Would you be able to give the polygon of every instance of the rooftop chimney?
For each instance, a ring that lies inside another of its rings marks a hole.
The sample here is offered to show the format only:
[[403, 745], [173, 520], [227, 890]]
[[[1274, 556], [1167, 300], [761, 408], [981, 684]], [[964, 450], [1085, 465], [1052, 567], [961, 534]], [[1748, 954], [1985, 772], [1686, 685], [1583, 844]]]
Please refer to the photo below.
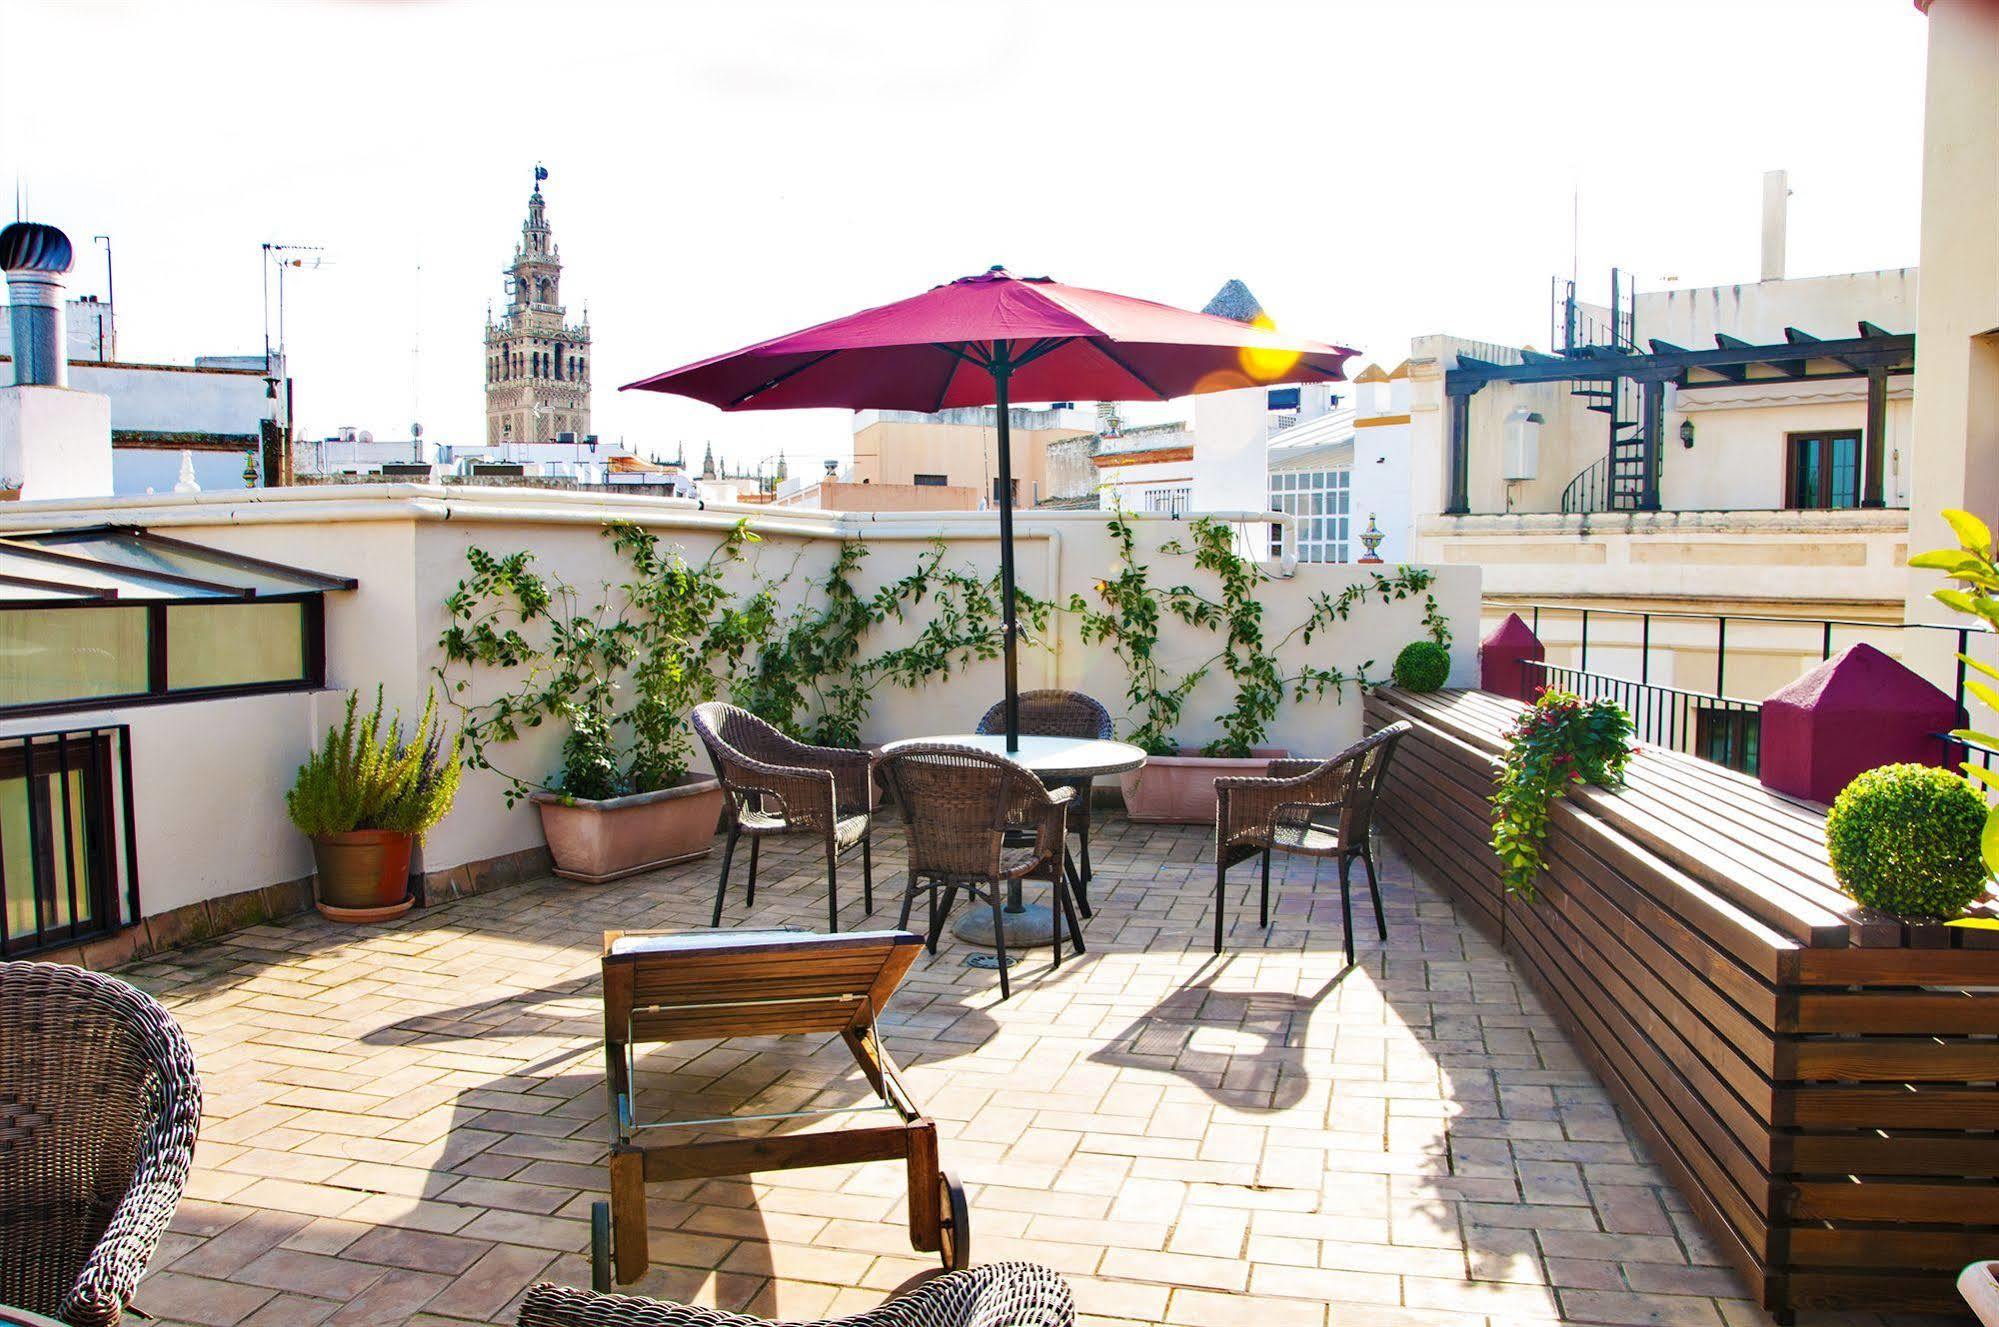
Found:
[[14, 384], [0, 388], [0, 484], [17, 489], [23, 500], [62, 499], [108, 496], [114, 491], [109, 398], [101, 393], [68, 389], [62, 277], [74, 261], [71, 242], [58, 228], [38, 223], [17, 222], [0, 229], [0, 266], [8, 285]]
[[1786, 170], [1774, 170], [1765, 173], [1763, 183], [1761, 263], [1761, 281], [1784, 280], [1786, 272], [1787, 213], [1789, 192]]
[[0, 229], [0, 270], [5, 272], [11, 308], [10, 317], [15, 384], [21, 386], [67, 386], [64, 320], [63, 279], [73, 263], [73, 249], [67, 236], [54, 226], [30, 222], [17, 222]]

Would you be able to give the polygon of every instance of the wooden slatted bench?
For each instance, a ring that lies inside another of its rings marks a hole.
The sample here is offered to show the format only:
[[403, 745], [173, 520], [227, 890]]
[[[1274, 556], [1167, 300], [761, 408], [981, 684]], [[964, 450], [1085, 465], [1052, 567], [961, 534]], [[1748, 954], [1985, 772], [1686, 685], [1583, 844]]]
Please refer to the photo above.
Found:
[[1377, 691], [1366, 701], [1369, 727], [1411, 721], [1376, 815], [1403, 853], [1513, 957], [1762, 1304], [1786, 1320], [1799, 1309], [1961, 1310], [1953, 1278], [1972, 1259], [1999, 1256], [1999, 932], [1905, 923], [1865, 912], [1839, 891], [1825, 854], [1824, 807], [1773, 793], [1752, 779], [1682, 754], [1646, 746], [1631, 764], [1623, 791], [1578, 788], [1552, 809], [1545, 871], [1534, 903], [1507, 896], [1492, 849], [1490, 798], [1504, 735], [1523, 707], [1487, 693]]

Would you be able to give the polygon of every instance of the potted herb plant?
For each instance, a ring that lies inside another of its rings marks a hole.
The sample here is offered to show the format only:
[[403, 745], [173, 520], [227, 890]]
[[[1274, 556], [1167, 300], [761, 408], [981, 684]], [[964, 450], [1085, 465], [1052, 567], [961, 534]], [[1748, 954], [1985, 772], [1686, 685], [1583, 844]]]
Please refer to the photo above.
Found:
[[[604, 529], [629, 573], [586, 610], [573, 586], [536, 570], [531, 552], [500, 557], [474, 547], [467, 554], [473, 573], [446, 602], [452, 621], [441, 642], [447, 664], [439, 671], [454, 699], [469, 690], [471, 668], [505, 671], [512, 688], [496, 699], [467, 707], [468, 764], [500, 774], [509, 806], [524, 797], [536, 805], [558, 876], [597, 884], [709, 853], [724, 801], [718, 781], [688, 768], [695, 746], [687, 714], [719, 691], [718, 665], [754, 637], [744, 629], [722, 575], [757, 536], [739, 523], [704, 563], [693, 564], [638, 526], [619, 522]], [[492, 749], [547, 723], [565, 727], [559, 769], [539, 781], [506, 772], [492, 764]]]
[[387, 920], [408, 911], [414, 901], [408, 885], [413, 844], [451, 809], [460, 777], [460, 737], [445, 744], [433, 696], [428, 698], [415, 734], [405, 736], [399, 714], [386, 716], [380, 688], [373, 709], [365, 715], [358, 710], [359, 693], [349, 694], [342, 725], [329, 729], [324, 741], [301, 766], [285, 802], [294, 825], [311, 838], [315, 857], [315, 901], [322, 914], [339, 921], [364, 922]]

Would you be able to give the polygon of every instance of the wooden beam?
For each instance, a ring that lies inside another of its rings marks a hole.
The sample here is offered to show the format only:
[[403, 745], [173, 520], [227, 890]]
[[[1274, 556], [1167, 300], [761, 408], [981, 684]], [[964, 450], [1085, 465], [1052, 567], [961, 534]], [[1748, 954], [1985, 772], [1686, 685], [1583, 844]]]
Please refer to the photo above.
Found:
[[[1792, 346], [1811, 345], [1820, 343], [1821, 339], [1794, 327], [1787, 327], [1783, 330], [1786, 340]], [[1809, 359], [1800, 359], [1795, 361], [1779, 363], [1774, 366], [1787, 376], [1794, 379], [1802, 377], [1809, 369]]]
[[642, 1157], [645, 1183], [661, 1183], [680, 1179], [729, 1177], [764, 1171], [850, 1164], [858, 1162], [906, 1158], [911, 1127], [899, 1123], [889, 1126], [851, 1128], [839, 1131], [638, 1147], [619, 1150], [614, 1156], [633, 1154]]
[[1824, 377], [1809, 370], [1813, 361], [1834, 361], [1848, 369], [1844, 376], [1863, 377], [1874, 362], [1885, 361], [1891, 374], [1914, 360], [1914, 334], [1822, 340], [1790, 328], [1785, 343], [1757, 345], [1720, 333], [1714, 350], [1676, 350], [1648, 355], [1607, 352], [1569, 360], [1502, 365], [1460, 358], [1459, 367], [1446, 373], [1447, 392], [1470, 394], [1493, 382], [1553, 382], [1652, 376], [1682, 377], [1694, 369], [1726, 376], [1727, 371], [1746, 370], [1757, 365], [1767, 365], [1789, 378]]
[[[1747, 379], [1747, 366], [1714, 366], [1703, 371], [1716, 373], [1727, 381], [1740, 383]], [[1651, 338], [1649, 343], [1654, 355], [1682, 355], [1690, 353], [1687, 348], [1658, 338]]]
[[1639, 506], [1642, 511], [1660, 511], [1660, 477], [1662, 454], [1663, 413], [1665, 381], [1645, 381], [1642, 390], [1642, 438], [1644, 449], [1643, 480]]
[[1468, 480], [1469, 458], [1469, 394], [1448, 394], [1449, 417], [1449, 435], [1447, 461], [1447, 493], [1445, 514], [1460, 515], [1469, 514]]
[[1863, 439], [1863, 488], [1861, 506], [1871, 508], [1885, 507], [1884, 483], [1886, 436], [1887, 370], [1884, 366], [1875, 366], [1868, 369], [1865, 420]]

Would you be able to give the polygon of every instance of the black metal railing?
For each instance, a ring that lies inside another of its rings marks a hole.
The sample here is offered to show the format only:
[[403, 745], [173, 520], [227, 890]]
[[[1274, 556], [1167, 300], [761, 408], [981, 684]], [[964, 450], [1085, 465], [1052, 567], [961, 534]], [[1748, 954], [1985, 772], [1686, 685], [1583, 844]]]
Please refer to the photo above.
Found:
[[122, 724], [0, 737], [0, 956], [11, 958], [116, 932], [140, 919], [129, 728]]
[[[1964, 721], [1968, 670], [1962, 658], [1970, 654], [1999, 664], [1999, 634], [1981, 627], [1939, 623], [1880, 622], [1849, 619], [1821, 619], [1750, 613], [1715, 614], [1584, 607], [1576, 604], [1530, 603], [1514, 605], [1496, 602], [1493, 608], [1523, 613], [1537, 637], [1541, 637], [1544, 618], [1577, 622], [1577, 639], [1552, 641], [1552, 645], [1576, 650], [1575, 670], [1590, 673], [1591, 649], [1636, 651], [1637, 683], [1650, 686], [1655, 653], [1706, 653], [1714, 658], [1714, 682], [1706, 693], [1720, 698], [1728, 692], [1730, 625], [1756, 624], [1778, 628], [1788, 644], [1777, 651], [1766, 637], [1754, 652], [1828, 660], [1836, 650], [1869, 633], [1945, 633], [1954, 658], [1951, 689], [1961, 725]], [[1655, 639], [1655, 626], [1700, 623], [1712, 636], [1700, 641]], [[1610, 621], [1626, 625], [1613, 636], [1602, 629]]]
[[1608, 455], [1597, 460], [1574, 477], [1565, 487], [1560, 500], [1560, 511], [1564, 514], [1586, 514], [1608, 510], [1610, 503], [1610, 464]]
[[1999, 748], [1948, 733], [1939, 733], [1934, 735], [1943, 747], [1943, 767], [1957, 771], [1974, 765], [1986, 771], [1993, 771], [1995, 759], [1999, 759]]
[[1597, 346], [1635, 352], [1635, 282], [1620, 269], [1612, 268], [1610, 306], [1597, 312], [1577, 298], [1577, 283], [1572, 279], [1554, 278], [1552, 282], [1550, 345], [1557, 353], [1571, 355]]
[[1756, 774], [1759, 760], [1760, 704], [1651, 684], [1528, 660], [1521, 662], [1528, 695], [1544, 688], [1570, 692], [1588, 700], [1611, 700], [1632, 717], [1636, 738], [1647, 743], [1692, 755], [1743, 773]]

